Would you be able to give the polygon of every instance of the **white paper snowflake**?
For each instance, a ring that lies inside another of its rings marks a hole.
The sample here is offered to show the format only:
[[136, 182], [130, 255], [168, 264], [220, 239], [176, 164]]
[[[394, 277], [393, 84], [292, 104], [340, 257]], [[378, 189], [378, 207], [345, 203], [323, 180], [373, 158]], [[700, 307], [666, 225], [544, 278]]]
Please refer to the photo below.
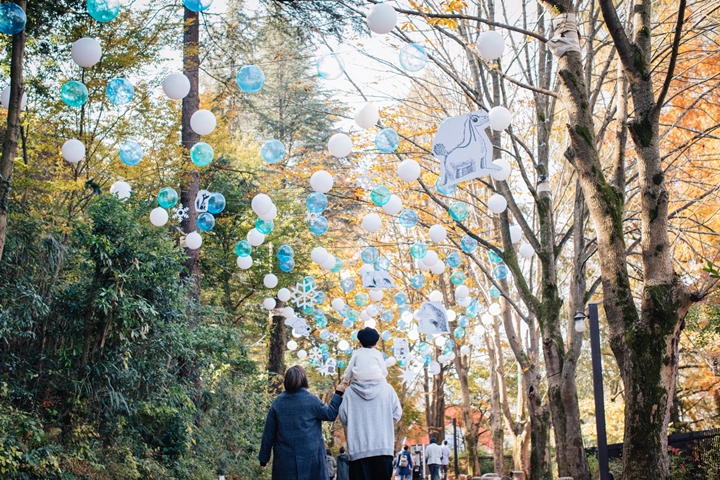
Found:
[[189, 207], [184, 207], [182, 203], [176, 207], [172, 209], [173, 213], [172, 218], [180, 223], [185, 219], [189, 218], [188, 211], [189, 213]]
[[301, 283], [296, 283], [296, 286], [291, 288], [291, 298], [298, 308], [311, 307], [315, 305], [315, 298], [317, 294], [316, 285], [304, 281]]
[[337, 342], [340, 340], [340, 336], [339, 333], [335, 332], [333, 333], [332, 333], [330, 337], [332, 341]]
[[304, 221], [309, 223], [310, 222], [311, 222], [318, 218], [318, 214], [307, 211], [306, 214]]
[[417, 373], [410, 367], [406, 367], [408, 368], [403, 369], [401, 374], [400, 377], [402, 379], [403, 383], [408, 385], [413, 381], [415, 380]]
[[321, 360], [323, 355], [322, 351], [317, 347], [313, 347], [308, 353], [309, 357], [312, 359], [317, 360]]

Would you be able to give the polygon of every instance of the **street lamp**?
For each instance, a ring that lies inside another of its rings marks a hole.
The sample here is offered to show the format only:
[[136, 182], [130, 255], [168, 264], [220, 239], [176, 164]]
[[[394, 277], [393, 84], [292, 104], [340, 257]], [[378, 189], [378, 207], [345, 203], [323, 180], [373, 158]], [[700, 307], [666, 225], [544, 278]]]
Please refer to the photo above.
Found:
[[586, 329], [585, 320], [588, 316], [583, 312], [577, 312], [574, 317], [574, 322], [575, 320], [574, 327], [576, 332], [581, 333], [585, 331]]
[[598, 454], [599, 472], [600, 480], [611, 480], [609, 468], [604, 403], [604, 398], [600, 341], [598, 303], [592, 303], [588, 305], [589, 315], [587, 315], [583, 312], [579, 312], [574, 316], [575, 324], [575, 331], [580, 332], [585, 331], [585, 319], [589, 318], [592, 368], [597, 436]]

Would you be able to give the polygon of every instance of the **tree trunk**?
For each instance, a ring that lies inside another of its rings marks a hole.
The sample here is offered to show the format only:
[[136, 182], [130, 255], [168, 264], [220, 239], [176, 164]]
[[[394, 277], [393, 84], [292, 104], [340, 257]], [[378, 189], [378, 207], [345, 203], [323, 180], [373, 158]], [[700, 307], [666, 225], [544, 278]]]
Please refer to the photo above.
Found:
[[[24, 29], [13, 37], [12, 44], [10, 75], [11, 87], [6, 129], [3, 142], [2, 154], [0, 158], [0, 259], [2, 259], [7, 235], [7, 227], [9, 204], [9, 195], [13, 168], [18, 146], [18, 137], [20, 129], [20, 123], [21, 103], [24, 90], [23, 79], [23, 66], [26, 41], [26, 34]], [[13, 0], [22, 10], [26, 10], [26, 0]]]
[[[191, 117], [199, 108], [199, 67], [200, 63], [199, 48], [199, 14], [185, 7], [184, 12], [183, 72], [189, 78], [191, 87], [190, 92], [183, 100], [182, 107], [182, 143], [186, 151], [186, 171], [181, 188], [181, 203], [188, 209], [188, 217], [181, 222], [181, 229], [186, 235], [197, 230], [196, 225], [198, 214], [194, 207], [195, 199], [199, 191], [200, 177], [189, 157], [189, 151], [199, 141], [200, 136], [192, 130], [190, 123]], [[198, 299], [200, 294], [200, 266], [199, 249], [193, 250], [185, 248], [187, 256], [185, 274], [192, 279], [191, 296]]]
[[454, 359], [454, 363], [460, 385], [462, 402], [461, 407], [464, 429], [464, 436], [466, 447], [468, 454], [468, 463], [469, 469], [473, 476], [480, 476], [481, 472], [477, 449], [479, 434], [479, 427], [473, 416], [468, 378], [469, 366], [469, 360], [467, 357], [464, 361], [460, 352], [460, 346], [457, 342], [454, 347], [456, 355]]
[[276, 298], [276, 306], [272, 313], [269, 329], [269, 353], [267, 369], [269, 380], [269, 387], [270, 393], [276, 394], [280, 393], [286, 368], [284, 359], [285, 355], [286, 341], [285, 317], [281, 314], [285, 304]]
[[487, 326], [485, 341], [487, 346], [490, 366], [491, 384], [491, 402], [490, 427], [493, 445], [493, 471], [500, 475], [504, 475], [504, 433], [502, 420], [501, 399], [501, 386], [500, 378], [503, 369], [499, 366], [503, 362], [499, 342], [496, 342], [495, 333], [497, 331], [497, 340], [499, 340], [499, 332], [496, 321], [493, 325]]

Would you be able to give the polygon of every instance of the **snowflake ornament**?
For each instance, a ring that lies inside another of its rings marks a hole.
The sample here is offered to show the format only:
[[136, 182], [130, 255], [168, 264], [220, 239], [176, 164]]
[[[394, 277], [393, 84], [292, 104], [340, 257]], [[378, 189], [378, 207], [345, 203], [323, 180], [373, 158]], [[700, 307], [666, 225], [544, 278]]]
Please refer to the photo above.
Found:
[[413, 381], [415, 380], [417, 374], [416, 373], [412, 368], [408, 367], [404, 369], [403, 368], [401, 376], [399, 377], [401, 378], [403, 383], [407, 385], [408, 385]]
[[315, 306], [315, 298], [317, 294], [317, 288], [314, 282], [310, 282], [305, 279], [300, 283], [296, 283], [296, 287], [292, 287], [291, 294], [291, 298], [297, 307], [302, 309], [303, 308]]
[[340, 340], [340, 336], [339, 333], [335, 332], [331, 334], [330, 339], [335, 342], [337, 342]]
[[307, 211], [306, 214], [304, 221], [309, 223], [317, 219], [318, 218], [318, 214]]
[[320, 361], [322, 358], [323, 354], [321, 350], [317, 347], [313, 347], [309, 352], [309, 356], [311, 359]]
[[189, 213], [189, 207], [184, 207], [181, 202], [178, 206], [172, 209], [173, 213], [172, 218], [180, 223], [185, 219], [189, 218], [188, 211]]

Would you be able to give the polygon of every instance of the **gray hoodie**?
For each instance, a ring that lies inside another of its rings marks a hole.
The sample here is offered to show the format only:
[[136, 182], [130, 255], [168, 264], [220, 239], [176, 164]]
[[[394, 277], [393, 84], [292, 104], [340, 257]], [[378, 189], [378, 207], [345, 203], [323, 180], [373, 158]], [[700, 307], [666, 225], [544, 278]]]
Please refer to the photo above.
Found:
[[347, 441], [349, 460], [354, 461], [364, 458], [385, 455], [394, 457], [394, 423], [398, 422], [402, 415], [402, 409], [396, 393], [392, 387], [385, 379], [363, 382], [353, 381], [345, 393], [340, 407], [339, 414], [342, 424], [347, 427]]

